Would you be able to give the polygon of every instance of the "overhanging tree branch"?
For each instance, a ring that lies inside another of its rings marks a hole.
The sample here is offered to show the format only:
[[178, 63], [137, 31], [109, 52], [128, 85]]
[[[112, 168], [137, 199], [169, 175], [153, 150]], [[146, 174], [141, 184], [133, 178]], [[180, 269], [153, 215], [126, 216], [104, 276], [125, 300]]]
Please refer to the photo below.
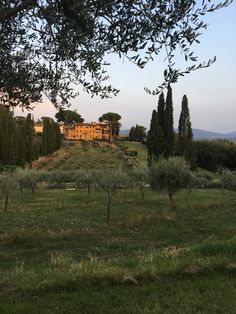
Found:
[[23, 11], [24, 10], [28, 10], [37, 5], [37, 0], [24, 0], [22, 3], [15, 7], [10, 7], [12, 8], [5, 9], [5, 11], [0, 11], [0, 22], [2, 22], [2, 23], [16, 16], [18, 13]]

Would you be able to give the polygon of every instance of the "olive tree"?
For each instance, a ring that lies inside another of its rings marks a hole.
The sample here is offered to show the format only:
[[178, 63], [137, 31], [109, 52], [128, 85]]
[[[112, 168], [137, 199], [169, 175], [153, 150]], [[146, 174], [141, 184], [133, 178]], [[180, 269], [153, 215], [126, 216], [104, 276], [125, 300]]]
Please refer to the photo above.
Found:
[[2, 195], [4, 198], [4, 207], [3, 211], [5, 212], [7, 211], [9, 198], [11, 193], [18, 188], [18, 180], [17, 176], [15, 172], [6, 171], [2, 171], [4, 172], [0, 173], [0, 191]]
[[222, 185], [223, 188], [226, 189], [232, 189], [236, 188], [236, 174], [231, 171], [227, 169], [222, 169], [224, 170], [221, 170], [220, 178]]
[[171, 157], [167, 159], [163, 158], [156, 162], [153, 162], [150, 168], [150, 183], [151, 187], [155, 190], [163, 190], [167, 191], [170, 200], [171, 208], [176, 210], [176, 205], [174, 197], [175, 193], [181, 189], [190, 187], [192, 182], [192, 175], [190, 170], [184, 159], [180, 157]]
[[18, 169], [17, 172], [17, 176], [19, 188], [20, 188], [21, 192], [22, 193], [24, 189], [27, 189], [32, 191], [32, 193], [34, 193], [41, 176], [40, 172], [37, 171], [32, 169]]
[[68, 171], [61, 169], [54, 169], [56, 170], [48, 171], [50, 172], [44, 174], [44, 179], [48, 184], [49, 187], [56, 188], [63, 188], [65, 183], [72, 182], [73, 182], [76, 180], [76, 176], [74, 172], [72, 171]]
[[134, 186], [138, 188], [141, 194], [141, 198], [143, 202], [144, 200], [144, 189], [148, 182], [148, 170], [147, 166], [141, 165], [140, 165], [133, 167], [128, 173], [132, 179], [133, 181]]
[[110, 211], [113, 198], [115, 194], [118, 190], [122, 188], [130, 186], [130, 182], [129, 178], [126, 173], [119, 169], [104, 169], [102, 170], [98, 170], [96, 173], [96, 181], [99, 187], [106, 193], [107, 197], [107, 213], [106, 224], [109, 225], [110, 221]]
[[87, 200], [89, 203], [91, 191], [92, 185], [93, 187], [96, 183], [96, 178], [94, 170], [87, 169], [83, 169], [76, 172], [76, 189], [78, 189], [82, 186], [86, 186], [87, 190]]

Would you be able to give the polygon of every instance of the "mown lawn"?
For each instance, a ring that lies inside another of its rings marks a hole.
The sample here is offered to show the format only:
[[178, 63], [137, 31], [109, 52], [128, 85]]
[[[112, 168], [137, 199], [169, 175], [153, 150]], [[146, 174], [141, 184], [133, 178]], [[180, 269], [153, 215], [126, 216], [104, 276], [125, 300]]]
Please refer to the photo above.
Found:
[[[111, 224], [108, 228], [105, 223], [106, 215], [106, 196], [98, 190], [92, 194], [88, 205], [86, 191], [48, 190], [40, 189], [33, 194], [29, 192], [14, 194], [10, 201], [10, 206], [7, 213], [0, 212], [0, 313], [28, 313], [137, 313], [212, 313], [235, 313], [236, 305], [236, 193], [226, 191], [222, 194], [219, 190], [194, 190], [190, 193], [183, 191], [177, 197], [178, 208], [175, 213], [169, 209], [168, 200], [164, 194], [155, 193], [147, 189], [143, 203], [138, 191], [120, 191], [115, 197], [111, 215]], [[123, 283], [124, 276], [132, 276], [137, 282], [130, 285]]]

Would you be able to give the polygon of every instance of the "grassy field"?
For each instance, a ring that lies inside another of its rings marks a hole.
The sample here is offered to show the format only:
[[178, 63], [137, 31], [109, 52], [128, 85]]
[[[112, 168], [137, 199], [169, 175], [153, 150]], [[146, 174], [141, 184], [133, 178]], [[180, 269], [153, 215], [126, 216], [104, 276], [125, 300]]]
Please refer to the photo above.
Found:
[[[14, 194], [10, 201], [9, 211], [0, 215], [0, 314], [46, 313], [51, 314], [71, 313], [118, 313], [217, 314], [236, 313], [236, 193], [224, 191], [223, 196], [219, 190], [194, 190], [189, 194], [186, 190], [177, 195], [178, 209], [174, 212], [169, 210], [169, 204], [166, 196], [147, 189], [145, 193], [145, 201], [142, 202], [138, 191], [120, 191], [115, 197], [111, 212], [111, 227], [105, 226], [106, 212], [106, 196], [98, 191], [93, 191], [88, 205], [86, 191], [48, 190], [39, 189], [33, 194], [29, 192]], [[123, 281], [125, 276], [130, 276], [131, 285]]]

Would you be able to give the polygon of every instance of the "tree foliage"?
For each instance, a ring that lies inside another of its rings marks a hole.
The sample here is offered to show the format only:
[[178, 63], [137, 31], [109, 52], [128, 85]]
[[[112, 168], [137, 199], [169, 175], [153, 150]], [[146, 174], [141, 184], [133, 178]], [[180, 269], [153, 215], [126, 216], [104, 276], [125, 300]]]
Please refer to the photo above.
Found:
[[0, 106], [0, 163], [4, 165], [8, 164], [12, 165], [23, 166], [27, 163], [31, 166], [32, 161], [36, 159], [37, 157], [36, 151], [38, 150], [38, 144], [34, 135], [33, 125], [33, 121], [30, 114], [25, 118], [23, 117], [14, 117], [13, 113], [8, 107], [4, 107]]
[[14, 190], [18, 188], [18, 183], [16, 174], [12, 171], [8, 171], [6, 170], [1, 173], [0, 174], [0, 193], [4, 198], [4, 206], [3, 210], [6, 212], [8, 208], [8, 204], [10, 195]]
[[166, 103], [164, 113], [164, 123], [163, 128], [164, 132], [165, 142], [164, 156], [168, 158], [169, 157], [174, 155], [175, 145], [175, 134], [174, 129], [173, 110], [172, 90], [172, 89], [170, 85], [168, 87], [166, 99]]
[[31, 190], [33, 194], [34, 193], [38, 183], [40, 180], [41, 173], [33, 169], [20, 169], [22, 168], [18, 169], [17, 170], [16, 172], [18, 184], [22, 194], [23, 192], [24, 189], [29, 190]]
[[155, 110], [153, 110], [150, 124], [150, 128], [148, 132], [147, 138], [147, 142], [148, 160], [148, 165], [150, 166], [153, 160], [154, 158], [155, 160], [155, 156], [157, 149], [157, 141], [156, 143], [158, 129], [157, 126], [157, 111]]
[[107, 197], [107, 213], [106, 224], [109, 225], [110, 221], [110, 212], [113, 198], [118, 189], [129, 185], [129, 179], [126, 173], [123, 172], [119, 169], [115, 169], [111, 171], [111, 169], [101, 169], [103, 170], [98, 170], [95, 177], [96, 177], [96, 181], [99, 187], [106, 193]]
[[129, 176], [133, 179], [134, 186], [138, 188], [141, 194], [141, 198], [143, 202], [144, 200], [144, 189], [148, 182], [148, 168], [144, 165], [140, 165], [132, 168], [131, 171], [128, 172]]
[[57, 122], [62, 122], [67, 125], [70, 125], [74, 123], [83, 123], [84, 121], [80, 114], [79, 115], [76, 111], [68, 110], [64, 110], [60, 108], [58, 112], [55, 115], [56, 120], [57, 118]]
[[112, 136], [117, 136], [119, 135], [119, 131], [121, 126], [121, 123], [118, 121], [122, 118], [121, 117], [118, 113], [110, 112], [106, 112], [108, 113], [104, 113], [100, 118], [99, 116], [99, 121], [101, 122], [105, 121], [109, 122], [110, 128], [111, 128]]
[[168, 194], [170, 200], [171, 206], [174, 210], [176, 208], [176, 204], [174, 198], [174, 194], [181, 189], [186, 188], [191, 186], [192, 180], [192, 176], [188, 166], [183, 158], [179, 157], [171, 157], [167, 159], [160, 159], [158, 162], [152, 163], [150, 170], [150, 183], [151, 187], [155, 190], [166, 190]]
[[78, 189], [82, 187], [86, 187], [87, 191], [87, 200], [89, 203], [90, 198], [91, 190], [92, 187], [96, 185], [96, 171], [92, 169], [84, 169], [76, 172], [76, 189]]
[[188, 104], [188, 100], [186, 95], [184, 95], [182, 101], [182, 106], [179, 120], [178, 133], [178, 144], [177, 142], [178, 147], [177, 149], [179, 155], [184, 157], [186, 161], [190, 164], [191, 169], [194, 170], [196, 167], [196, 159], [194, 146], [192, 128], [191, 126], [190, 115]]
[[233, 172], [225, 168], [221, 171], [220, 177], [223, 188], [228, 189], [235, 189], [236, 187], [236, 173]]
[[129, 140], [132, 141], [143, 142], [146, 138], [146, 128], [143, 126], [136, 124], [136, 127], [132, 126], [129, 133]]
[[161, 157], [168, 157], [174, 155], [175, 140], [175, 136], [173, 122], [173, 111], [172, 90], [169, 85], [167, 93], [166, 100], [163, 92], [160, 94], [158, 102], [157, 111], [155, 109], [153, 112], [150, 127], [147, 138], [148, 162], [150, 165], [152, 160], [157, 160]]
[[207, 169], [211, 171], [216, 171], [220, 168], [227, 168], [232, 170], [236, 170], [236, 143], [226, 140], [197, 140], [199, 141], [194, 141], [196, 153], [197, 166]]
[[43, 125], [42, 144], [42, 155], [44, 155], [46, 156], [51, 154], [57, 150], [60, 149], [61, 145], [61, 136], [60, 129], [57, 123], [54, 122], [51, 118], [45, 117], [43, 119]]
[[[42, 93], [46, 94], [55, 105], [68, 104], [68, 100], [76, 95], [73, 91], [73, 84], [81, 84], [85, 90], [92, 95], [99, 95], [103, 98], [118, 93], [118, 90], [105, 82], [108, 77], [106, 71], [106, 54], [111, 53], [117, 53], [120, 57], [124, 56], [142, 68], [164, 49], [167, 61], [163, 84], [153, 91], [146, 90], [153, 94], [159, 93], [161, 89], [176, 81], [180, 76], [197, 69], [209, 66], [216, 58], [200, 64], [192, 48], [193, 43], [199, 43], [199, 38], [202, 32], [207, 28], [207, 24], [202, 19], [203, 15], [228, 6], [233, 0], [217, 1], [206, 0], [200, 1], [188, 0], [184, 1], [158, 0], [149, 0], [145, 1], [135, 0], [124, 1], [116, 0], [103, 1], [99, 0], [14, 0], [1, 0], [0, 5], [0, 85], [1, 97], [0, 102], [7, 103], [11, 106], [19, 105], [29, 107], [31, 102], [42, 100]], [[175, 63], [174, 55], [179, 48], [188, 64], [186, 69], [180, 69]]]

